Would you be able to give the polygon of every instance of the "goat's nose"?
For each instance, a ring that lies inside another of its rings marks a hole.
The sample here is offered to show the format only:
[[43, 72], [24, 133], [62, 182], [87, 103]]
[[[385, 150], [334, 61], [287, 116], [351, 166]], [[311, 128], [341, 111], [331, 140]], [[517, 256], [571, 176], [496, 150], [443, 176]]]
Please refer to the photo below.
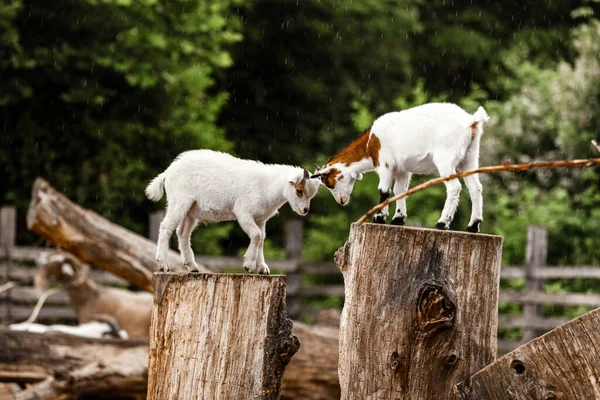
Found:
[[307, 207], [303, 209], [305, 215], [306, 214], [309, 212], [309, 208]]

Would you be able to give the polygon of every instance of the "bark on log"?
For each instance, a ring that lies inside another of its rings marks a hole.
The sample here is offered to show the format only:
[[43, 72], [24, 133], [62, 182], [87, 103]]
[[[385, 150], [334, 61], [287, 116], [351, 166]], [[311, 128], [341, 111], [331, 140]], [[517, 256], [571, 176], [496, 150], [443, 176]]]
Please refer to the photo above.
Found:
[[74, 399], [80, 396], [105, 396], [108, 391], [113, 398], [144, 399], [146, 393], [148, 348], [145, 342], [87, 339], [58, 333], [54, 334], [45, 334], [0, 330], [0, 381], [30, 384], [24, 389], [12, 392], [12, 399]]
[[370, 224], [353, 224], [347, 244], [336, 253], [336, 261], [343, 274], [345, 283], [345, 302], [340, 325], [340, 352], [339, 371], [342, 399], [455, 399], [458, 395], [457, 385], [495, 359], [497, 348], [497, 304], [502, 238], [498, 236]]
[[600, 399], [600, 309], [596, 309], [561, 326], [544, 335], [525, 344], [474, 374], [470, 381], [470, 387], [463, 388], [463, 398], [476, 400], [499, 399], [521, 400], [532, 399]]
[[154, 273], [154, 302], [150, 335], [149, 380], [148, 399], [194, 398], [205, 399], [278, 399], [280, 395], [281, 379], [286, 366], [299, 347], [298, 339], [292, 335], [292, 323], [287, 316], [286, 305], [286, 288], [284, 276], [270, 276], [222, 274], [194, 274]]
[[339, 328], [320, 326], [310, 326], [294, 321], [293, 334], [299, 338], [301, 346], [288, 365], [283, 377], [281, 395], [281, 400], [340, 400], [340, 389], [338, 375], [338, 340]]
[[[96, 213], [82, 208], [58, 192], [43, 179], [38, 178], [33, 185], [31, 201], [27, 216], [28, 228], [53, 244], [77, 256], [82, 262], [89, 263], [106, 270], [148, 291], [152, 291], [152, 272], [158, 267], [155, 259], [156, 243], [109, 221]], [[185, 269], [177, 252], [169, 251], [169, 262], [175, 271]], [[200, 266], [206, 273], [211, 271], [205, 267]]]

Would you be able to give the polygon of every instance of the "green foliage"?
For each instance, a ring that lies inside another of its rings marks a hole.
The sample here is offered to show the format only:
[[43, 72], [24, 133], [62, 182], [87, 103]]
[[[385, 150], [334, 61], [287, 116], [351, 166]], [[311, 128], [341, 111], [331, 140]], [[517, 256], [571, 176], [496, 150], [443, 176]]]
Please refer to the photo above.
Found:
[[[149, 180], [166, 167], [179, 152], [192, 148], [232, 149], [231, 143], [224, 138], [223, 129], [216, 125], [217, 114], [227, 99], [227, 94], [211, 92], [215, 72], [231, 65], [232, 61], [227, 50], [230, 44], [240, 40], [239, 29], [242, 23], [230, 11], [236, 0], [190, 2], [181, 0], [167, 2], [113, 0], [61, 1], [13, 0], [0, 6], [0, 52], [0, 71], [0, 118], [3, 128], [0, 151], [2, 170], [0, 203], [10, 202], [24, 208], [28, 203], [31, 184], [36, 176], [42, 176], [83, 206], [93, 208], [109, 218], [139, 232], [144, 232], [148, 210], [154, 207], [144, 199], [143, 191]], [[214, 240], [228, 234], [226, 228], [217, 228], [204, 236], [215, 252]]]

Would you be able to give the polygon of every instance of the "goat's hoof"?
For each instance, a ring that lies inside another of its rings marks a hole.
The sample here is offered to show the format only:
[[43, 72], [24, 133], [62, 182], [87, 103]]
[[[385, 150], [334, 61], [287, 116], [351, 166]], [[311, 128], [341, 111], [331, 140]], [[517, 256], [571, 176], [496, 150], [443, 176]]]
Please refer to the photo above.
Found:
[[159, 266], [158, 271], [159, 272], [167, 272], [169, 271], [169, 267], [167, 266]]
[[405, 225], [405, 221], [406, 217], [395, 217], [397, 218], [393, 218], [391, 222], [391, 225], [403, 226]]
[[473, 223], [467, 227], [467, 231], [470, 232], [475, 233], [479, 233], [480, 229], [480, 224], [482, 221], [483, 220], [476, 219]]
[[440, 230], [449, 230], [449, 225], [443, 222], [438, 222], [435, 227]]
[[384, 224], [386, 223], [386, 219], [384, 215], [382, 214], [376, 214], [373, 220], [374, 223], [379, 224]]

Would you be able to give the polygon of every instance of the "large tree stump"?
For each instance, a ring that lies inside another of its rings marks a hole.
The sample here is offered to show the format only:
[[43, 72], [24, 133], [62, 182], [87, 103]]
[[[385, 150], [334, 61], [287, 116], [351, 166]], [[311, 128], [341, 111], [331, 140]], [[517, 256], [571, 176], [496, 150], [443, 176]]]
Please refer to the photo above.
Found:
[[196, 398], [201, 399], [279, 399], [281, 380], [286, 366], [299, 347], [298, 339], [292, 335], [292, 323], [286, 312], [286, 288], [284, 276], [260, 276], [256, 275], [155, 273], [154, 278], [154, 302], [150, 335], [149, 379], [148, 394], [150, 399]]
[[146, 342], [90, 339], [59, 333], [47, 334], [0, 330], [0, 382], [13, 382], [31, 385], [19, 390], [4, 387], [5, 392], [13, 392], [1, 399], [37, 399], [41, 400], [68, 399], [75, 399], [81, 396], [102, 396], [109, 392], [112, 398], [128, 398], [145, 399], [146, 387], [148, 348]]
[[475, 400], [517, 400], [540, 399], [548, 400], [569, 399], [600, 399], [600, 309], [596, 309], [565, 324], [540, 337], [525, 344], [486, 367], [472, 376], [470, 387], [464, 389], [464, 398]]
[[345, 300], [340, 327], [340, 352], [339, 371], [342, 399], [454, 399], [458, 397], [457, 385], [494, 360], [497, 350], [497, 305], [502, 238], [498, 236], [370, 224], [353, 224], [347, 244], [336, 253], [336, 261], [343, 274], [345, 283]]
[[[72, 253], [83, 262], [93, 264], [137, 285], [141, 289], [152, 291], [152, 272], [158, 267], [155, 259], [156, 243], [109, 221], [96, 213], [82, 208], [58, 192], [43, 179], [38, 178], [33, 185], [31, 201], [27, 216], [28, 228], [56, 246]], [[170, 250], [168, 258], [174, 270], [184, 270], [180, 257], [176, 252]], [[210, 271], [202, 266], [198, 266], [205, 271]]]

